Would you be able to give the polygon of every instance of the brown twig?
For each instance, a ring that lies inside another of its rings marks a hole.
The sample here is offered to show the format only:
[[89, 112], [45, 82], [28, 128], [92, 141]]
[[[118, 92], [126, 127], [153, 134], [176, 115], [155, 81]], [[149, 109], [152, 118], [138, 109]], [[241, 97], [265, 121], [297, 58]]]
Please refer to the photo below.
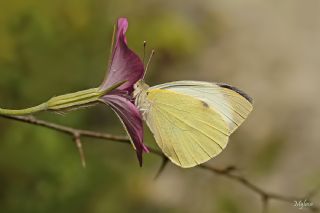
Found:
[[[214, 173], [236, 181], [257, 194], [261, 197], [262, 205], [262, 212], [264, 213], [268, 212], [268, 205], [271, 200], [276, 200], [289, 203], [293, 205], [295, 200], [296, 201], [302, 201], [307, 200], [310, 202], [311, 198], [307, 195], [302, 197], [289, 196], [285, 196], [280, 194], [269, 192], [266, 191], [251, 182], [246, 178], [245, 177], [238, 174], [234, 173], [235, 168], [218, 169], [207, 165], [205, 164], [201, 164], [203, 165], [199, 165], [200, 168], [208, 170]], [[309, 210], [314, 212], [318, 212], [319, 211], [319, 207], [315, 205], [309, 207]]]
[[93, 138], [104, 139], [112, 141], [127, 143], [130, 143], [128, 137], [124, 136], [118, 136], [110, 134], [103, 133], [85, 130], [82, 130], [69, 127], [52, 123], [34, 118], [33, 116], [14, 116], [0, 115], [2, 117], [7, 118], [12, 120], [21, 121], [25, 123], [27, 123], [35, 125], [40, 126], [67, 134], [73, 136], [78, 133], [80, 137], [89, 137]]
[[[243, 176], [236, 173], [236, 168], [232, 166], [222, 169], [215, 168], [206, 164], [198, 165], [198, 168], [204, 169], [209, 171], [213, 173], [227, 178], [239, 183], [260, 196], [262, 203], [262, 212], [265, 213], [268, 211], [268, 207], [271, 200], [276, 200], [289, 203], [293, 205], [295, 201], [302, 201], [306, 200], [310, 202], [310, 201], [315, 195], [318, 190], [318, 188], [309, 193], [302, 197], [288, 196], [283, 195], [266, 191], [261, 188], [253, 183]], [[0, 115], [1, 117], [22, 122], [35, 125], [40, 126], [60, 132], [67, 134], [73, 137], [79, 151], [82, 164], [85, 168], [85, 160], [82, 146], [81, 141], [81, 137], [87, 137], [108, 140], [116, 142], [120, 142], [130, 144], [128, 137], [109, 134], [97, 132], [86, 130], [77, 129], [41, 120], [35, 118], [31, 116], [12, 116]], [[156, 149], [150, 148], [149, 147], [150, 153], [160, 156], [163, 160], [160, 168], [156, 176], [157, 177], [162, 173], [165, 167], [169, 161], [163, 154], [163, 153]], [[308, 208], [311, 212], [319, 212], [319, 208], [316, 204]]]

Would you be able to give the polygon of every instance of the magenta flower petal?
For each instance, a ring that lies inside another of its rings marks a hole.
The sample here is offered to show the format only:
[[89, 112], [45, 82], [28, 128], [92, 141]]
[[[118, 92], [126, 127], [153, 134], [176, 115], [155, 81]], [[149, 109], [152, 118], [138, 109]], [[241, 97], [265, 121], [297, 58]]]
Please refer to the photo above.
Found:
[[147, 148], [143, 143], [143, 128], [142, 117], [137, 107], [133, 103], [132, 98], [133, 85], [139, 80], [143, 78], [144, 72], [144, 65], [140, 59], [133, 51], [128, 48], [125, 34], [128, 27], [128, 21], [124, 18], [118, 19], [117, 29], [114, 48], [113, 48], [111, 61], [108, 74], [100, 87], [101, 90], [105, 90], [121, 82], [125, 82], [123, 84], [105, 95], [100, 99], [114, 110], [123, 124], [136, 151], [140, 166], [142, 165], [142, 156], [143, 152], [148, 152]]
[[109, 94], [102, 97], [101, 100], [105, 103], [111, 106], [118, 116], [123, 124], [128, 134], [130, 139], [136, 150], [137, 156], [141, 167], [142, 165], [142, 152], [149, 152], [148, 148], [143, 144], [143, 125], [141, 116], [139, 111], [135, 105], [127, 98], [122, 96], [114, 92], [113, 94]]
[[138, 56], [134, 52], [128, 48], [126, 39], [125, 34], [128, 27], [128, 23], [126, 18], [119, 18], [117, 28], [116, 39], [112, 55], [111, 63], [109, 69], [109, 73], [105, 79], [100, 87], [103, 91], [104, 90], [113, 85], [123, 81], [127, 81], [117, 89], [126, 91], [130, 94], [133, 90], [133, 86], [137, 81], [143, 77], [144, 73], [144, 66], [142, 62]]

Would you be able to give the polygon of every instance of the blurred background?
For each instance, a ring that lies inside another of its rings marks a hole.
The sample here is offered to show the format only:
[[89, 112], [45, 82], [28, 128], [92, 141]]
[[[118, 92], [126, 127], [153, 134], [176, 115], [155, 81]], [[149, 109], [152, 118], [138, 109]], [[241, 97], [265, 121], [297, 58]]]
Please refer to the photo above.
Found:
[[[70, 0], [62, 1], [13, 0], [0, 2], [0, 107], [19, 108], [35, 105], [53, 96], [98, 86], [104, 77], [108, 61], [113, 25], [118, 17], [123, 16], [129, 18], [129, 29], [127, 36], [130, 47], [142, 57], [144, 40], [148, 41], [148, 53], [153, 47], [156, 51], [145, 80], [151, 85], [178, 80], [202, 80], [228, 83], [238, 87], [250, 94], [255, 99], [255, 109], [248, 119], [231, 138], [228, 148], [208, 164], [217, 167], [236, 166], [246, 177], [266, 190], [287, 195], [302, 196], [320, 184], [319, 152], [320, 148], [320, 102], [319, 98], [320, 84], [320, 1], [280, 0], [261, 1], [249, 0], [232, 1], [154, 0]], [[139, 168], [133, 148], [127, 145], [85, 138], [83, 142], [88, 168], [82, 169], [77, 149], [70, 137], [51, 130], [0, 118], [0, 212], [92, 212], [96, 213], [113, 212], [216, 212], [220, 213], [261, 212], [260, 197], [238, 184], [198, 168], [182, 169], [170, 164], [157, 181], [153, 180], [162, 160], [151, 154], [144, 156], [144, 166]], [[120, 122], [109, 108], [101, 106], [69, 113], [64, 116], [43, 112], [36, 117], [69, 126], [116, 134], [125, 134]], [[271, 201], [270, 212], [302, 212], [291, 204]], [[148, 146], [157, 147], [149, 131], [146, 131], [145, 138]], [[320, 204], [319, 194], [313, 202]]]

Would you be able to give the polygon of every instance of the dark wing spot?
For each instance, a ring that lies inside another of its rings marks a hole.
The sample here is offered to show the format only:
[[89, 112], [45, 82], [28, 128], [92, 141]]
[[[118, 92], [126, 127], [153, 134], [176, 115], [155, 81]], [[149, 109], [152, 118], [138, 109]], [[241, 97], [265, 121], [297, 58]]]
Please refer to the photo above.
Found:
[[202, 105], [206, 108], [209, 108], [209, 106], [206, 102], [201, 100]]
[[253, 103], [253, 99], [248, 95], [246, 93], [235, 87], [224, 83], [217, 83], [217, 85], [223, 88], [226, 88], [231, 90], [237, 93], [243, 97], [251, 103]]

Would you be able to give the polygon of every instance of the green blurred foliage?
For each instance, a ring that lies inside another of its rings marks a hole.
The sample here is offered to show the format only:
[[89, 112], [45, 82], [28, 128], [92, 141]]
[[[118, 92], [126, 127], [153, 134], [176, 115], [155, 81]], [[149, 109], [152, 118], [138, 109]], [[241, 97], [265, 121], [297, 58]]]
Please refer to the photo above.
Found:
[[[265, 186], [270, 191], [282, 192], [286, 194], [301, 194], [319, 183], [319, 169], [318, 165], [319, 135], [315, 128], [319, 126], [320, 102], [316, 101], [319, 75], [318, 52], [320, 25], [317, 18], [319, 5], [292, 0], [271, 1], [267, 3], [244, 0], [239, 2], [179, 0], [175, 1], [141, 0], [137, 1], [123, 0], [114, 1], [100, 0], [72, 0], [62, 1], [13, 0], [0, 2], [0, 107], [19, 108], [35, 105], [53, 96], [98, 86], [104, 77], [107, 66], [113, 26], [118, 17], [125, 16], [129, 18], [129, 30], [127, 34], [129, 46], [142, 56], [144, 39], [148, 42], [147, 54], [154, 48], [156, 52], [147, 75], [147, 82], [152, 85], [175, 80], [189, 80], [223, 81], [240, 87], [255, 98], [255, 110], [248, 120], [232, 138], [227, 150], [209, 163], [219, 167], [231, 164], [248, 172], [251, 180]], [[197, 169], [183, 170], [171, 165], [157, 181], [152, 180], [161, 162], [156, 156], [145, 155], [143, 168], [139, 168], [133, 148], [127, 145], [90, 139], [83, 139], [88, 168], [83, 169], [75, 145], [70, 137], [50, 130], [0, 118], [0, 212], [96, 212], [217, 212], [221, 213], [258, 212], [259, 200], [254, 200], [243, 187], [236, 187], [229, 182]], [[69, 113], [64, 116], [42, 112], [36, 117], [69, 126], [117, 134], [124, 134], [121, 124], [111, 110], [104, 105]], [[300, 212], [292, 206], [273, 207], [274, 212]], [[148, 145], [156, 147], [150, 132], [146, 130], [145, 138]]]
[[237, 203], [228, 196], [220, 198], [219, 203], [219, 212], [234, 213], [238, 213], [242, 212], [240, 211]]
[[279, 136], [274, 135], [270, 138], [266, 138], [267, 142], [259, 149], [261, 150], [257, 150], [256, 155], [254, 158], [255, 160], [255, 171], [265, 175], [266, 174], [270, 173], [274, 167], [276, 167], [277, 163], [283, 154], [284, 149], [286, 148], [284, 143], [288, 141], [281, 135]]

